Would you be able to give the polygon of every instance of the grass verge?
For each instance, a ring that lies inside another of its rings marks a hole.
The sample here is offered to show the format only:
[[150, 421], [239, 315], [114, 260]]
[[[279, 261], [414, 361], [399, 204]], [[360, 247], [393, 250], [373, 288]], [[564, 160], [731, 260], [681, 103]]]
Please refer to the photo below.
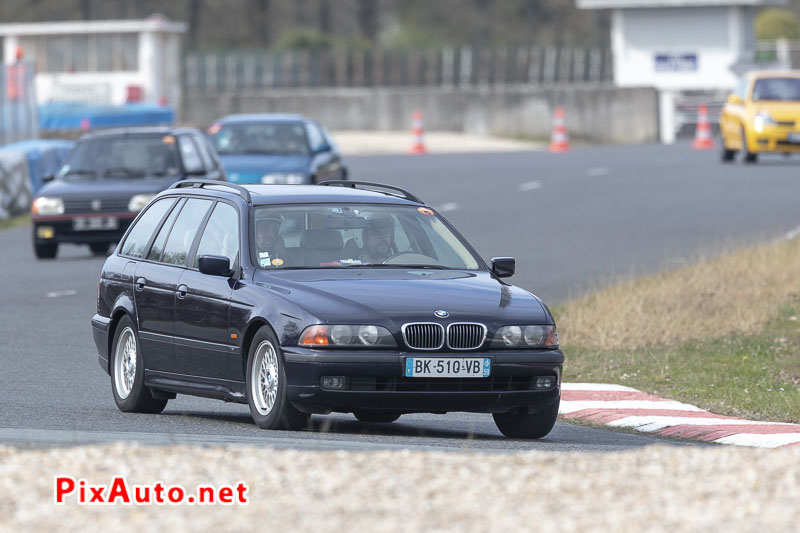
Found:
[[7, 219], [0, 219], [0, 231], [13, 228], [24, 225], [29, 224], [31, 220], [30, 213], [25, 213], [20, 215], [14, 216]]
[[567, 359], [564, 380], [619, 383], [681, 401], [692, 403], [717, 413], [767, 420], [800, 422], [800, 242], [792, 241], [730, 252], [716, 259], [701, 261], [694, 265], [614, 286], [554, 309]]

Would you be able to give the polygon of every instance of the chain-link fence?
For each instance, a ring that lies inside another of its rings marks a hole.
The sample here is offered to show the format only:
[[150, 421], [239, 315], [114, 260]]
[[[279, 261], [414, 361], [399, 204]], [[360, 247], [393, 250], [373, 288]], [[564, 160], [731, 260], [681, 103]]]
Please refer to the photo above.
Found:
[[0, 94], [0, 144], [4, 145], [9, 143], [38, 137], [38, 116], [34, 81], [35, 67], [31, 61], [22, 61], [10, 65], [6, 65], [0, 68], [0, 86], [2, 90]]
[[490, 86], [520, 84], [583, 83], [611, 82], [612, 77], [611, 52], [607, 49], [551, 47], [476, 47], [471, 46], [434, 49], [394, 50], [386, 49], [232, 52], [186, 54], [182, 76], [186, 92], [223, 93], [239, 93], [274, 88], [318, 87], [353, 87]]

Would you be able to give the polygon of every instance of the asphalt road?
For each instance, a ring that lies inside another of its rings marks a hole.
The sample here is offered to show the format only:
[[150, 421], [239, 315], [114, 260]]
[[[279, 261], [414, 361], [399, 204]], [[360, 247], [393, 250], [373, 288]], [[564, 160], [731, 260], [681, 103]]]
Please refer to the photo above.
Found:
[[[694, 152], [684, 145], [579, 149], [567, 154], [530, 153], [457, 156], [380, 156], [349, 159], [352, 179], [369, 179], [405, 186], [442, 210], [484, 256], [512, 255], [518, 258], [517, 274], [512, 280], [554, 303], [608, 280], [651, 271], [679, 263], [701, 252], [712, 253], [727, 245], [761, 239], [781, 238], [800, 224], [796, 201], [799, 191], [797, 161], [777, 158], [755, 166], [721, 166], [716, 153]], [[278, 447], [334, 449], [416, 448], [429, 449], [606, 451], [626, 449], [663, 441], [646, 435], [617, 432], [559, 422], [548, 437], [535, 443], [502, 438], [488, 414], [407, 415], [391, 425], [361, 424], [349, 415], [314, 416], [313, 429], [294, 433], [261, 431], [252, 424], [247, 407], [185, 396], [172, 400], [162, 415], [136, 415], [119, 413], [112, 399], [109, 378], [98, 366], [88, 321], [95, 310], [96, 286], [103, 260], [91, 256], [87, 247], [63, 246], [56, 261], [36, 261], [31, 250], [29, 226], [0, 233], [0, 442], [26, 446], [133, 440], [149, 443], [257, 443]]]

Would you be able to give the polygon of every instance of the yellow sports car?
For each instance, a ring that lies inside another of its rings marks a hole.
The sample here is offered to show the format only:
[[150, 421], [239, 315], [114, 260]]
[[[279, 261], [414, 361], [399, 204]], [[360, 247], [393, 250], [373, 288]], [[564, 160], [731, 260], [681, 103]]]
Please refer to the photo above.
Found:
[[737, 152], [741, 152], [745, 163], [757, 163], [758, 153], [787, 153], [800, 152], [800, 71], [762, 71], [750, 73], [741, 80], [734, 91], [729, 95], [720, 115], [720, 129], [722, 140], [722, 161], [729, 162], [733, 160]]

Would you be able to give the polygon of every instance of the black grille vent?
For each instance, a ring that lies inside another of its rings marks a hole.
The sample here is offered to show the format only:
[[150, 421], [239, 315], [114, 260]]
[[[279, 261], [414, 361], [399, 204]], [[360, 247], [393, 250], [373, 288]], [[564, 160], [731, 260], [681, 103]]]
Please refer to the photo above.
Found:
[[404, 339], [409, 348], [420, 350], [436, 350], [441, 348], [444, 344], [444, 328], [441, 324], [433, 323], [413, 323], [402, 326], [402, 331]]
[[533, 389], [533, 376], [494, 376], [487, 378], [415, 378], [393, 377], [354, 376], [348, 378], [348, 390], [356, 391], [415, 392], [486, 392], [523, 391]]
[[[80, 213], [84, 214], [93, 213], [112, 213], [127, 212], [130, 198], [118, 199], [93, 199], [64, 199], [64, 207], [65, 213]], [[100, 210], [93, 208], [92, 203], [99, 201]]]
[[469, 350], [479, 348], [484, 342], [486, 335], [486, 328], [483, 324], [473, 323], [455, 323], [449, 325], [447, 331], [448, 345], [451, 349], [458, 350]]

